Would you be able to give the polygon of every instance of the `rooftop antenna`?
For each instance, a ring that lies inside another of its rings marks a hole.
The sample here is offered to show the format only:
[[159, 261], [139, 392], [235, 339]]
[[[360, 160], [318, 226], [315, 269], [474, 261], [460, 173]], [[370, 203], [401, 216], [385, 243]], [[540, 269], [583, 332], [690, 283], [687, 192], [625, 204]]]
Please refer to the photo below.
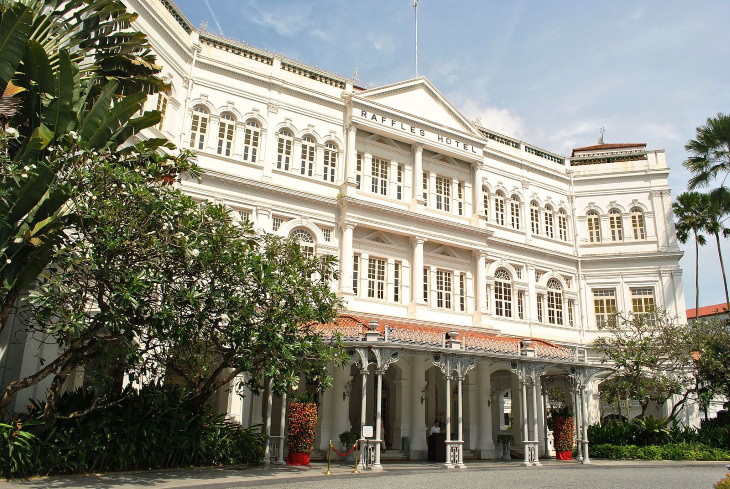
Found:
[[604, 141], [604, 139], [605, 127], [601, 127], [599, 130], [600, 134], [600, 136], [598, 140], [598, 144], [605, 144]]
[[415, 15], [415, 67], [416, 77], [418, 77], [418, 11], [417, 9], [419, 0], [413, 0], [413, 4]]

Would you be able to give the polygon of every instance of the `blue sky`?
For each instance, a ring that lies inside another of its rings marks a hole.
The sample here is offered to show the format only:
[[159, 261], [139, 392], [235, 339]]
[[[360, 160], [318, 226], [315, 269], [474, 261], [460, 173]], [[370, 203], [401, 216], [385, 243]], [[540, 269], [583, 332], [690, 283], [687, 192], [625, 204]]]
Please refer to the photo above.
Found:
[[[587, 1], [583, 0], [420, 0], [418, 6], [419, 28], [419, 70], [470, 119], [478, 119], [483, 126], [567, 156], [573, 148], [597, 143], [600, 127], [605, 127], [605, 142], [646, 142], [651, 149], [665, 149], [671, 169], [670, 183], [674, 197], [684, 191], [688, 175], [681, 165], [687, 156], [683, 146], [708, 117], [730, 110], [730, 0]], [[196, 27], [206, 21], [208, 30], [349, 78], [358, 73], [361, 86], [377, 86], [415, 77], [413, 0], [176, 0], [177, 4]], [[715, 304], [725, 301], [715, 246], [710, 242], [700, 253], [701, 305]], [[687, 307], [694, 307], [694, 246], [687, 246], [682, 262]], [[723, 247], [730, 262], [730, 242]]]

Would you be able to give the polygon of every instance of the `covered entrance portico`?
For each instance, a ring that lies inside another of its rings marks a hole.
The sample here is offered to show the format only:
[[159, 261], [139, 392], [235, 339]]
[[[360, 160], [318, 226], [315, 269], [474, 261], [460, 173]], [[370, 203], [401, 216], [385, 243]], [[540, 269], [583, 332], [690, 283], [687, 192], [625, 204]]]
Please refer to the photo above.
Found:
[[[383, 469], [382, 454], [386, 448], [395, 450], [408, 459], [421, 460], [426, 459], [428, 447], [427, 429], [435, 418], [440, 421], [445, 440], [444, 468], [466, 468], [465, 459], [498, 459], [502, 452], [495, 442], [499, 434], [509, 433], [515, 441], [514, 448], [522, 453], [524, 466], [540, 466], [540, 457], [550, 454], [547, 440], [545, 380], [551, 378], [568, 379], [569, 397], [576, 413], [580, 460], [589, 464], [587, 430], [590, 411], [588, 394], [596, 387], [589, 385], [599, 368], [587, 365], [584, 350], [554, 345], [543, 341], [497, 336], [471, 330], [456, 330], [343, 315], [337, 325], [320, 326], [324, 336], [341, 334], [351, 358], [350, 369], [333, 369], [334, 387], [325, 393], [322, 400], [323, 415], [331, 413], [331, 423], [321, 422], [318, 449], [327, 450], [326, 441], [349, 429], [362, 434], [361, 426], [373, 426], [373, 437], [360, 439], [360, 468]], [[509, 403], [503, 401], [507, 394]]]

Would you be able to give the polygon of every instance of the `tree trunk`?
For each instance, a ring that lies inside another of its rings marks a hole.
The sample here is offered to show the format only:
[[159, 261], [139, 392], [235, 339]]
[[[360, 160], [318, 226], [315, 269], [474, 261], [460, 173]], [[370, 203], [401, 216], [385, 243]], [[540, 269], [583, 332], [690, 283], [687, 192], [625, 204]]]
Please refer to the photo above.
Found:
[[695, 313], [695, 317], [697, 317], [699, 313], [699, 252], [699, 245], [697, 239], [697, 234], [695, 230], [694, 235], [696, 257], [695, 264], [695, 284], [696, 290]]
[[715, 235], [718, 254], [720, 262], [723, 279], [724, 291], [725, 289], [726, 308], [730, 306], [730, 295], [728, 292], [728, 286], [726, 276], [726, 272], [725, 270], [723, 256], [721, 250], [721, 245], [719, 235], [719, 233], [714, 233]]

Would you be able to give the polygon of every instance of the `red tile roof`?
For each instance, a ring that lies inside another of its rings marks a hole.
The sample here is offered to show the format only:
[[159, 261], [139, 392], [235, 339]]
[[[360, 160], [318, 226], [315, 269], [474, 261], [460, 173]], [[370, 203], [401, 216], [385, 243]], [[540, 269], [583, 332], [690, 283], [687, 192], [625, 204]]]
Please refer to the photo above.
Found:
[[642, 148], [646, 148], [646, 143], [607, 143], [603, 144], [600, 144], [578, 148], [574, 148], [572, 151], [573, 158], [577, 152], [592, 151], [596, 151], [616, 149]]
[[728, 309], [728, 304], [724, 303], [719, 304], [701, 307], [699, 309], [699, 315], [696, 308], [686, 310], [687, 319], [694, 319], [698, 317], [708, 317], [720, 314], [727, 313]]

